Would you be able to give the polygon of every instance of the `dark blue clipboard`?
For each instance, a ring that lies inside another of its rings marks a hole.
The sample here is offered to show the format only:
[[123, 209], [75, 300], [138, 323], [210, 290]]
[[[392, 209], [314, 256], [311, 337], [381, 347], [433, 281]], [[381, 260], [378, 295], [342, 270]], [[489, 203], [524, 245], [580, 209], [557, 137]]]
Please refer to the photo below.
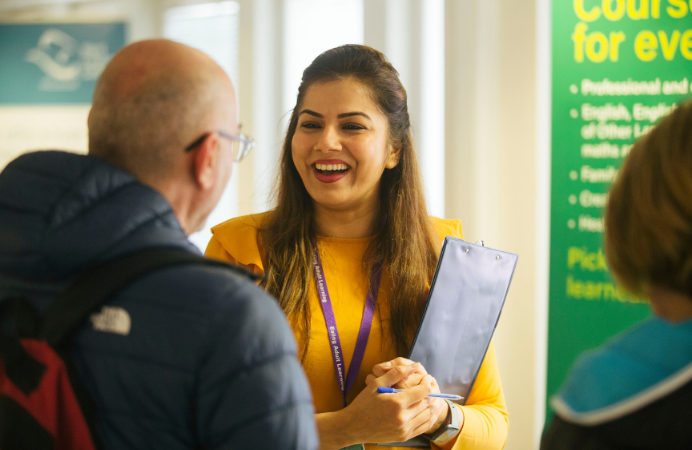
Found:
[[465, 397], [457, 403], [464, 404], [478, 374], [499, 319], [511, 283], [518, 259], [518, 255], [493, 249], [447, 236], [444, 241], [424, 312], [410, 351], [409, 359], [423, 364], [429, 374], [436, 378], [442, 392]]
[[[465, 404], [486, 354], [503, 308], [518, 260], [518, 255], [493, 249], [447, 236], [444, 241], [429, 293], [425, 309], [409, 353], [409, 359], [422, 363], [428, 373], [435, 377], [443, 393], [460, 395], [463, 399], [455, 402]], [[396, 446], [418, 448], [430, 448], [430, 442], [424, 437], [418, 437], [404, 443], [377, 444], [381, 446]]]

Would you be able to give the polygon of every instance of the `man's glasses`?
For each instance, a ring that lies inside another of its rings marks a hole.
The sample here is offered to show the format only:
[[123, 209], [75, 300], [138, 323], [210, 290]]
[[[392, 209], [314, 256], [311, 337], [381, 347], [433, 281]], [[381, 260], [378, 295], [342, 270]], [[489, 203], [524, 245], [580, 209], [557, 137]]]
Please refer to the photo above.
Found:
[[[234, 162], [238, 162], [245, 158], [255, 145], [255, 143], [253, 139], [241, 133], [238, 135], [233, 135], [217, 130], [218, 136], [231, 140], [233, 143], [233, 148]], [[185, 150], [187, 153], [199, 145], [207, 138], [210, 133], [205, 133], [186, 147]]]

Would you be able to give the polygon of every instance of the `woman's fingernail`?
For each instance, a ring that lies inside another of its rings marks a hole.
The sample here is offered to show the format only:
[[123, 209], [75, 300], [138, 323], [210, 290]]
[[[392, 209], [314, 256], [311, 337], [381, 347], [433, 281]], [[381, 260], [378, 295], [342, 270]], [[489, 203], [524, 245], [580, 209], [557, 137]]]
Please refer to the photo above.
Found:
[[391, 362], [385, 362], [380, 365], [383, 367], [389, 367], [391, 366]]

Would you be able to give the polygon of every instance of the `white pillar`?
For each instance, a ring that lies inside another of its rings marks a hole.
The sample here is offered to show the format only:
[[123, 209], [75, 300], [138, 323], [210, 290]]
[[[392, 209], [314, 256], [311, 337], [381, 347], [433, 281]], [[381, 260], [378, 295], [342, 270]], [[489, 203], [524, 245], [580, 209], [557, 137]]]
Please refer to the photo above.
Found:
[[128, 23], [128, 34], [126, 37], [128, 43], [145, 39], [163, 37], [163, 15], [167, 6], [171, 6], [160, 0], [147, 0], [143, 1], [133, 0], [124, 0], [121, 6], [125, 11], [129, 12]]
[[283, 84], [283, 0], [252, 0], [252, 127], [256, 145], [253, 158], [253, 212], [266, 211], [270, 206], [269, 199], [275, 178], [284, 131], [280, 127], [280, 120], [282, 112]]
[[510, 416], [510, 431], [506, 450], [521, 450], [538, 448], [543, 421], [545, 354], [545, 322], [540, 301], [536, 299], [537, 283], [548, 283], [537, 278], [537, 199], [536, 168], [543, 157], [536, 154], [536, 94], [537, 90], [536, 63], [536, 0], [446, 0], [446, 98], [446, 207], [448, 216], [463, 219], [466, 240], [485, 239], [488, 246], [520, 254], [518, 265], [495, 337], [499, 365]]
[[387, 0], [364, 0], [363, 5], [364, 35], [364, 44], [374, 48], [386, 54], [386, 28], [387, 6]]
[[476, 10], [478, 27], [476, 29], [477, 37], [476, 42], [477, 46], [475, 70], [476, 71], [475, 110], [477, 131], [476, 136], [477, 150], [474, 169], [476, 173], [477, 191], [476, 213], [479, 227], [478, 232], [482, 234], [481, 238], [494, 242], [498, 242], [500, 231], [499, 198], [500, 192], [501, 176], [498, 170], [500, 162], [500, 95], [500, 60], [501, 56], [500, 39], [500, 0], [485, 0], [477, 2]]
[[[239, 113], [239, 120], [242, 127], [242, 132], [256, 139], [256, 132], [254, 124], [254, 71], [254, 48], [253, 44], [254, 32], [253, 19], [254, 15], [253, 0], [238, 0], [240, 6], [239, 13], [239, 23], [238, 74], [238, 84], [236, 88]], [[253, 150], [241, 163], [235, 164], [234, 168], [233, 177], [237, 179], [238, 197], [238, 214], [242, 216], [254, 213], [254, 175], [255, 155], [257, 151], [257, 145]]]
[[429, 213], [441, 217], [445, 217], [444, 157], [444, 0], [366, 0], [364, 10], [364, 42], [384, 53], [399, 73], [408, 96], [408, 106], [415, 144], [423, 176]]
[[476, 126], [477, 118], [475, 112], [477, 77], [476, 65], [477, 53], [477, 2], [473, 0], [450, 0], [445, 3], [445, 142], [446, 147], [445, 160], [445, 205], [447, 217], [462, 220], [465, 236], [469, 240], [484, 238], [479, 232], [476, 194], [479, 174], [476, 169], [477, 163], [477, 145]]
[[420, 42], [419, 80], [420, 84], [418, 103], [419, 107], [417, 148], [425, 185], [428, 209], [433, 216], [445, 217], [445, 107], [445, 7], [444, 0], [419, 0], [421, 21]]

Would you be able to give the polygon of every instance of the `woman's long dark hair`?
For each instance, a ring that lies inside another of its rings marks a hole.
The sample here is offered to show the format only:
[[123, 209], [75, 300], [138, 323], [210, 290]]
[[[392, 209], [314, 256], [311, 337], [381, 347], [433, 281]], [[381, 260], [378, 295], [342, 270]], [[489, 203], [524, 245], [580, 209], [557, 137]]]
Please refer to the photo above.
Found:
[[313, 281], [311, 271], [311, 256], [316, 243], [313, 203], [292, 160], [292, 140], [297, 128], [298, 114], [307, 91], [312, 84], [347, 79], [355, 79], [368, 89], [373, 99], [388, 120], [388, 139], [394, 148], [400, 149], [400, 162], [394, 169], [385, 169], [380, 184], [381, 213], [384, 225], [377, 232], [364, 257], [364, 267], [368, 270], [379, 263], [391, 281], [391, 293], [381, 299], [389, 303], [391, 337], [399, 355], [406, 356], [423, 310], [429, 283], [435, 269], [439, 242], [427, 213], [421, 176], [411, 135], [406, 93], [396, 71], [381, 52], [363, 45], [344, 45], [327, 51], [317, 57], [304, 72], [295, 107], [292, 113], [280, 160], [280, 174], [275, 193], [276, 207], [260, 230], [260, 235], [266, 254], [264, 287], [277, 299], [287, 315], [301, 324], [305, 338], [304, 357], [310, 336], [308, 297], [310, 285]]

